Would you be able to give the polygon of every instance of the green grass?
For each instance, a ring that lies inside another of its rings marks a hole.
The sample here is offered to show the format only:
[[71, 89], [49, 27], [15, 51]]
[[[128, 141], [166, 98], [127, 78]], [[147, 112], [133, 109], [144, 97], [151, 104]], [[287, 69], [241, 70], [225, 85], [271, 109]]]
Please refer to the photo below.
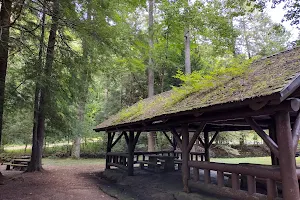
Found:
[[[46, 165], [62, 166], [83, 165], [97, 165], [97, 164], [101, 165], [105, 164], [105, 159], [81, 159], [63, 158], [65, 159], [59, 158], [44, 158], [43, 160], [43, 164]], [[247, 163], [260, 164], [267, 165], [271, 165], [271, 158], [269, 157], [250, 157], [246, 158], [211, 158], [212, 163], [213, 162], [226, 163], [230, 164]], [[296, 158], [297, 165], [299, 165], [300, 167], [300, 156]]]
[[42, 161], [44, 166], [45, 165], [49, 165], [62, 166], [83, 165], [88, 165], [105, 164], [105, 159], [80, 159], [64, 158], [66, 159], [58, 158], [53, 159], [49, 158], [45, 158]]
[[[211, 160], [212, 162], [227, 163], [235, 164], [242, 163], [249, 163], [258, 164], [271, 165], [271, 158], [269, 157], [249, 157], [245, 158], [212, 158]], [[296, 160], [297, 165], [300, 165], [300, 157], [297, 157]]]

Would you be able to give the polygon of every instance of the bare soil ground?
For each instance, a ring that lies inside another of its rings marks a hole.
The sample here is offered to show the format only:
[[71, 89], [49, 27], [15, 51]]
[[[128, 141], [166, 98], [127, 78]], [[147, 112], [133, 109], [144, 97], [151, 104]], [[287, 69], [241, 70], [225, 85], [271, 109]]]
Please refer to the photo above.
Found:
[[0, 199], [3, 200], [49, 200], [66, 200], [70, 199], [75, 200], [94, 200], [98, 199], [105, 200], [109, 200], [116, 199], [102, 192], [97, 183], [97, 179], [94, 175], [96, 171], [103, 170], [103, 164], [98, 165], [92, 164], [94, 165], [62, 166], [48, 165], [44, 166], [45, 171], [32, 173], [22, 173], [19, 171], [5, 171], [5, 166], [0, 166], [0, 170], [5, 177], [4, 185], [0, 185]]

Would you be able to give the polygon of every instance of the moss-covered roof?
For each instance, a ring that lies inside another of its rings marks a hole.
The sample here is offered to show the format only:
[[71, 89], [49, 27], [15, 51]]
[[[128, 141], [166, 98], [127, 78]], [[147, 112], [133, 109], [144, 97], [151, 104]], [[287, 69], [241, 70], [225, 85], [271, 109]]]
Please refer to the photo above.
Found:
[[251, 64], [243, 76], [238, 76], [231, 79], [225, 83], [214, 88], [204, 89], [189, 95], [185, 98], [171, 106], [167, 106], [170, 104], [170, 100], [176, 91], [172, 90], [140, 101], [130, 107], [125, 109], [98, 125], [95, 130], [103, 130], [110, 127], [117, 127], [124, 124], [128, 124], [134, 122], [139, 122], [156, 117], [163, 116], [184, 111], [188, 111], [210, 107], [222, 104], [226, 104], [234, 102], [241, 102], [247, 99], [252, 99], [258, 97], [265, 97], [277, 93], [281, 95], [287, 87], [300, 73], [300, 47], [292, 49], [256, 61]]

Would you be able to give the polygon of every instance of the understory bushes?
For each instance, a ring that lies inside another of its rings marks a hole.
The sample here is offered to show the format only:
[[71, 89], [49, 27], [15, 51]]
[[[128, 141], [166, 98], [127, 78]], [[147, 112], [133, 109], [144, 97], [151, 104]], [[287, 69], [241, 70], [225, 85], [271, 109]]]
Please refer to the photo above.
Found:
[[[237, 157], [235, 158], [248, 157], [262, 157], [270, 155], [270, 151], [268, 147], [264, 144], [256, 145], [230, 145], [216, 144], [211, 146], [210, 153], [211, 157], [222, 158], [230, 158]], [[106, 148], [106, 141], [99, 141], [95, 142], [81, 143], [81, 158], [105, 158]], [[53, 146], [48, 146], [44, 148], [43, 157], [58, 158], [66, 158], [71, 157], [72, 146], [71, 144], [67, 145]], [[0, 157], [17, 157], [21, 155], [31, 155], [31, 149], [29, 148], [25, 151], [22, 149], [6, 150], [4, 153], [0, 154]], [[113, 152], [126, 152], [127, 149], [125, 141], [120, 140], [113, 148]], [[157, 142], [157, 150], [171, 150], [172, 148], [169, 144], [159, 141], [159, 138], [157, 138], [159, 142]], [[147, 151], [147, 145], [143, 142], [139, 142], [136, 147], [136, 151]], [[198, 152], [202, 152], [205, 150], [200, 147], [195, 149]], [[146, 139], [145, 137], [141, 140]]]

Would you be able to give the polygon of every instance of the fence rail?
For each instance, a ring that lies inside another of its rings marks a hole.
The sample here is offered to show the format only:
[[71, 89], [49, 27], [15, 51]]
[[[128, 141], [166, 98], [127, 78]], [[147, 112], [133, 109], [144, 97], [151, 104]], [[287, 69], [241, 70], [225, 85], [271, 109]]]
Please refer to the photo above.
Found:
[[[195, 180], [189, 182], [189, 186], [201, 189], [205, 189], [213, 191], [216, 193], [226, 194], [227, 197], [239, 199], [248, 198], [250, 196], [261, 199], [274, 199], [278, 197], [277, 187], [276, 182], [281, 180], [280, 175], [280, 170], [278, 167], [270, 166], [265, 166], [249, 164], [233, 164], [213, 163], [209, 162], [189, 161], [188, 165], [193, 169], [193, 179]], [[262, 194], [258, 194], [256, 190], [256, 181], [258, 180], [266, 184], [267, 195]], [[226, 173], [226, 176], [230, 177], [231, 183], [231, 187], [224, 186], [224, 173]], [[212, 183], [211, 178], [211, 171], [217, 171], [217, 184]], [[247, 191], [241, 190], [240, 183], [244, 177], [247, 183]], [[199, 183], [199, 169], [204, 170], [204, 183]]]

